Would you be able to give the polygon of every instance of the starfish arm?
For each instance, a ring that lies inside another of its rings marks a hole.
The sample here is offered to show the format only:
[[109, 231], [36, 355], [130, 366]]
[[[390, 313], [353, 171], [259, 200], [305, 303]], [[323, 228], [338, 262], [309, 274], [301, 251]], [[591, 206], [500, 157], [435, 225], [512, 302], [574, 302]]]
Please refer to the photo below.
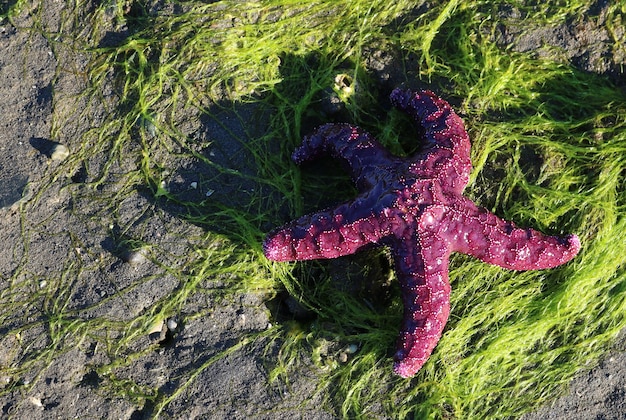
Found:
[[381, 224], [376, 212], [372, 208], [371, 199], [375, 196], [364, 196], [330, 210], [323, 211], [303, 216], [290, 223], [283, 226], [268, 234], [263, 244], [264, 253], [268, 259], [276, 261], [290, 261], [333, 258], [353, 254], [363, 247], [377, 242], [388, 233], [385, 225]]
[[578, 237], [573, 234], [562, 236], [548, 236], [530, 228], [519, 228], [512, 222], [501, 219], [494, 214], [483, 208], [477, 206], [468, 199], [461, 197], [455, 209], [449, 209], [446, 213], [446, 233], [450, 242], [454, 244], [453, 250], [473, 256], [485, 262], [514, 270], [534, 270], [551, 268], [564, 264], [576, 256], [580, 249], [580, 242]]
[[419, 238], [405, 238], [392, 247], [396, 272], [401, 287], [404, 310], [403, 319], [394, 360], [394, 373], [406, 378], [413, 376], [424, 364], [439, 341], [448, 318], [450, 310], [450, 286], [448, 278], [448, 261], [450, 252], [446, 244], [433, 232], [424, 231], [419, 233]]
[[389, 97], [394, 106], [410, 115], [416, 122], [424, 128], [424, 135], [426, 140], [425, 151], [414, 156], [414, 166], [412, 172], [417, 173], [423, 177], [437, 178], [442, 184], [452, 191], [461, 193], [468, 181], [471, 169], [470, 150], [470, 141], [462, 120], [445, 100], [438, 97], [431, 91], [423, 91], [415, 92], [395, 89]]
[[332, 157], [345, 160], [350, 168], [352, 177], [361, 192], [366, 190], [376, 183], [378, 168], [394, 162], [395, 158], [372, 136], [358, 127], [347, 124], [326, 124], [319, 127], [310, 135], [304, 137], [302, 145], [293, 152], [292, 159], [298, 164], [313, 159], [323, 154], [330, 154]]

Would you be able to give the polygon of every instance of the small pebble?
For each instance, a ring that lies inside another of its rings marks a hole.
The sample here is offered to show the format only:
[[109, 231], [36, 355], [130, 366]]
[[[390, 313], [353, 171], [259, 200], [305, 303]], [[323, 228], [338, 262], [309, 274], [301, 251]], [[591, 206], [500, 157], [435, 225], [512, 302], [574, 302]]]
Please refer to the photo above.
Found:
[[157, 133], [157, 129], [153, 121], [153, 117], [151, 116], [147, 116], [149, 117], [144, 117], [142, 120], [142, 125], [149, 137], [155, 137]]
[[3, 376], [1, 377], [0, 378], [0, 389], [4, 388], [5, 386], [10, 384], [12, 381], [12, 380], [10, 376]]
[[69, 149], [64, 145], [59, 143], [53, 146], [50, 157], [53, 160], [58, 161], [62, 161], [66, 159], [69, 155]]
[[348, 354], [353, 354], [357, 352], [358, 350], [358, 345], [356, 344], [351, 344], [346, 347], [345, 352]]
[[338, 361], [341, 363], [346, 363], [348, 360], [349, 355], [356, 353], [358, 350], [358, 345], [356, 344], [351, 344], [347, 346], [338, 354]]
[[175, 331], [178, 326], [178, 325], [175, 319], [173, 318], [169, 318], [167, 321], [167, 328], [171, 331]]
[[35, 397], [31, 396], [30, 398], [29, 396], [29, 402], [30, 400], [31, 404], [35, 405], [35, 406], [43, 409], [44, 408], [42, 402], [40, 398]]
[[147, 251], [144, 247], [139, 249], [125, 252], [122, 256], [122, 259], [126, 262], [132, 265], [137, 265], [147, 261]]

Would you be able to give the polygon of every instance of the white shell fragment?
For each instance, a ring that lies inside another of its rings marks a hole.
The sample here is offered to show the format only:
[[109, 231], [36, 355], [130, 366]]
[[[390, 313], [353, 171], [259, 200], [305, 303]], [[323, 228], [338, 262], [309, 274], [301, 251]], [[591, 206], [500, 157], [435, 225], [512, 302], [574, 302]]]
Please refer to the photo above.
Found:
[[160, 334], [164, 329], [164, 322], [161, 320], [155, 322], [149, 327], [148, 331], [148, 335], [156, 334]]

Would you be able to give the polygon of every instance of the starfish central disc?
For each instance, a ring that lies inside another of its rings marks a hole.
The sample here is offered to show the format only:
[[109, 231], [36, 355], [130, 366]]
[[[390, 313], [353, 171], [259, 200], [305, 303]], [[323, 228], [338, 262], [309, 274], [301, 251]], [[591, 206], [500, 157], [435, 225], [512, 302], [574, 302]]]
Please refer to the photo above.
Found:
[[293, 160], [298, 164], [324, 154], [346, 161], [359, 193], [356, 198], [334, 208], [303, 216], [269, 234], [263, 245], [266, 258], [276, 261], [287, 261], [334, 258], [355, 253], [365, 246], [373, 244], [390, 247], [401, 289], [404, 312], [394, 363], [394, 372], [403, 377], [411, 377], [422, 367], [439, 341], [450, 312], [450, 286], [448, 278], [448, 263], [451, 252], [459, 252], [470, 255], [488, 263], [515, 270], [535, 270], [555, 267], [572, 259], [581, 248], [577, 235], [548, 236], [529, 228], [521, 228], [476, 205], [461, 194], [468, 181], [471, 168], [469, 138], [462, 121], [447, 102], [429, 91], [414, 92], [395, 89], [390, 98], [393, 105], [411, 116], [423, 128], [422, 151], [409, 158], [392, 156], [378, 141], [358, 127], [347, 124], [325, 124], [304, 138], [302, 144], [293, 154]]

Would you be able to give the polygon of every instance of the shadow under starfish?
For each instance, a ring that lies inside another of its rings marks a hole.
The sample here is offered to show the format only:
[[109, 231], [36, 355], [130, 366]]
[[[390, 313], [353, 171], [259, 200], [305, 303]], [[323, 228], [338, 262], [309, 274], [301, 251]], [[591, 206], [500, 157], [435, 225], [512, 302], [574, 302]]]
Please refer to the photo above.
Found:
[[400, 158], [392, 155], [370, 135], [358, 127], [347, 124], [325, 124], [304, 139], [302, 144], [293, 154], [293, 160], [298, 164], [324, 154], [347, 161], [359, 192], [358, 197], [334, 208], [303, 216], [269, 234], [263, 245], [266, 258], [276, 261], [287, 261], [334, 258], [355, 253], [365, 246], [373, 244], [388, 246], [391, 250], [402, 294], [404, 313], [394, 364], [394, 372], [403, 377], [412, 377], [427, 360], [440, 338], [450, 311], [449, 256], [453, 251], [468, 254], [488, 263], [515, 270], [535, 270], [555, 267], [572, 259], [581, 248], [577, 235], [548, 236], [529, 228], [523, 229], [476, 205], [461, 194], [469, 179], [471, 168], [469, 139], [463, 123], [447, 102], [429, 91], [414, 92], [397, 89], [391, 93], [391, 101], [394, 106], [408, 113], [424, 130], [422, 151], [409, 158]]

